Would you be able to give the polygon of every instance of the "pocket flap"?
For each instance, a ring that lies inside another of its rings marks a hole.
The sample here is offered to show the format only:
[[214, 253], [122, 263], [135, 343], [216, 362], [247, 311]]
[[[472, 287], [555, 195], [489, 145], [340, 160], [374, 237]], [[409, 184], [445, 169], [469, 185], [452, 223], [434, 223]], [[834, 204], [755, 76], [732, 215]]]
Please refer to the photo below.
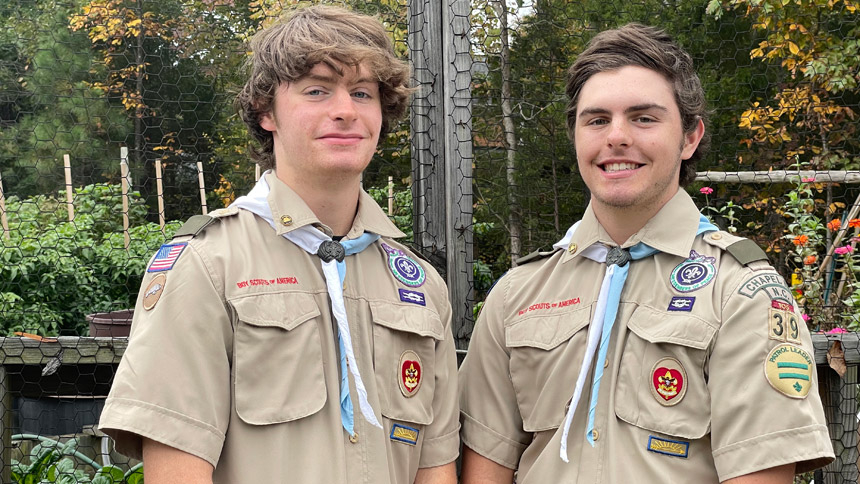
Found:
[[640, 305], [634, 312], [628, 323], [628, 328], [641, 338], [651, 343], [668, 343], [703, 350], [708, 348], [716, 332], [716, 328], [706, 321], [690, 314], [682, 314], [676, 315], [645, 306]]
[[262, 327], [278, 327], [288, 331], [292, 330], [302, 323], [316, 317], [321, 314], [313, 294], [292, 292], [277, 294], [265, 294], [246, 296], [229, 301], [237, 312], [239, 320], [250, 325]]
[[511, 347], [532, 347], [547, 350], [553, 349], [563, 342], [569, 340], [572, 335], [590, 323], [591, 305], [556, 315], [537, 314], [514, 322], [505, 327], [506, 346]]
[[443, 340], [444, 329], [439, 315], [433, 310], [415, 305], [399, 305], [386, 301], [370, 301], [370, 307], [374, 323], [396, 330], [433, 338], [437, 340]]

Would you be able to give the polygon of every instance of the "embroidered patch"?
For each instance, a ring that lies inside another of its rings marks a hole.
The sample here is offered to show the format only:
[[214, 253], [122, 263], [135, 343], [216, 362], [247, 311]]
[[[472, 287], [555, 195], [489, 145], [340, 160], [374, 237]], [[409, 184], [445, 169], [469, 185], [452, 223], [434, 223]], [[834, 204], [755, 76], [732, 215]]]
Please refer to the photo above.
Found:
[[533, 311], [544, 310], [548, 310], [567, 307], [568, 306], [577, 305], [581, 303], [580, 298], [576, 297], [556, 302], [549, 303], [549, 302], [536, 303], [531, 305], [526, 308], [519, 310], [517, 315], [520, 316]]
[[158, 251], [154, 259], [151, 263], [146, 272], [158, 272], [171, 270], [176, 261], [187, 245], [187, 243], [180, 243], [176, 244], [163, 244]]
[[794, 345], [786, 344], [781, 344], [772, 349], [765, 361], [765, 376], [772, 387], [781, 393], [791, 398], [802, 399], [808, 395], [811, 386], [812, 372], [815, 367], [814, 361], [804, 349]]
[[800, 344], [799, 335], [799, 330], [800, 318], [794, 313], [793, 309], [786, 310], [778, 309], [771, 307], [769, 310], [769, 339], [784, 342], [788, 342]]
[[418, 437], [420, 430], [400, 424], [394, 423], [391, 430], [390, 439], [396, 441], [405, 443], [411, 445], [416, 445], [417, 443]]
[[678, 457], [687, 458], [689, 449], [689, 442], [680, 441], [665, 439], [653, 436], [649, 436], [648, 445], [648, 450], [656, 453]]
[[673, 406], [679, 403], [684, 397], [686, 390], [686, 373], [682, 365], [677, 359], [670, 357], [665, 357], [660, 360], [652, 367], [651, 376], [652, 381], [651, 389], [652, 393], [660, 404], [667, 406]]
[[398, 289], [399, 296], [401, 301], [421, 305], [425, 307], [426, 303], [424, 294], [420, 292], [407, 290], [403, 289]]
[[413, 351], [407, 350], [400, 356], [399, 371], [399, 384], [402, 394], [407, 397], [411, 397], [416, 395], [421, 385], [423, 372], [419, 356]]
[[388, 265], [393, 275], [402, 283], [411, 287], [419, 287], [425, 282], [426, 276], [424, 269], [413, 259], [405, 254], [404, 252], [382, 243], [381, 245], [388, 255]]
[[689, 257], [675, 268], [670, 277], [670, 281], [675, 290], [683, 293], [695, 291], [707, 285], [713, 280], [716, 273], [715, 258], [699, 254], [695, 251], [691, 249]]
[[677, 296], [672, 298], [669, 304], [668, 309], [670, 311], [684, 311], [688, 312], [692, 310], [695, 299], [695, 297], [683, 297]]
[[269, 279], [259, 278], [250, 279], [236, 283], [237, 288], [245, 288], [251, 286], [287, 285], [294, 285], [299, 283], [296, 277], [278, 277]]
[[790, 289], [785, 284], [782, 278], [776, 272], [768, 273], [756, 275], [750, 278], [740, 286], [738, 293], [752, 299], [758, 293], [763, 291], [769, 297], [771, 301], [780, 301], [790, 305], [792, 304], [792, 298]]
[[164, 273], [156, 274], [145, 289], [142, 304], [144, 309], [148, 311], [155, 307], [162, 294], [166, 284], [166, 276]]

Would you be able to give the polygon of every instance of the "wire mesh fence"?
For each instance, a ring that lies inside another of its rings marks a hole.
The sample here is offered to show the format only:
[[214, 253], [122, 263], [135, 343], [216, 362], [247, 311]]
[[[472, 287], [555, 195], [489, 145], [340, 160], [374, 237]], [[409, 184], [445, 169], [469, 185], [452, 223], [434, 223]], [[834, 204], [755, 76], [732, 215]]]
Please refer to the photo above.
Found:
[[[851, 355], [850, 334], [860, 329], [856, 245], [860, 231], [858, 124], [860, 49], [857, 4], [851, 0], [637, 0], [633, 1], [581, 0], [346, 0], [333, 2], [378, 15], [385, 22], [399, 54], [411, 61], [417, 88], [409, 116], [383, 140], [362, 183], [449, 283], [458, 348], [465, 351], [477, 311], [494, 281], [524, 254], [551, 246], [584, 211], [588, 198], [565, 126], [565, 73], [577, 54], [598, 31], [635, 21], [665, 28], [693, 56], [709, 102], [711, 146], [688, 193], [720, 227], [755, 240], [790, 284], [812, 330], [832, 333], [815, 336], [823, 393], [839, 458], [826, 472], [798, 478], [809, 482], [857, 482], [856, 361]], [[51, 465], [87, 483], [107, 461], [94, 423], [98, 397], [104, 397], [123, 345], [79, 340], [89, 334], [87, 316], [132, 308], [148, 258], [189, 216], [222, 207], [249, 190], [259, 174], [250, 160], [248, 136], [231, 103], [244, 78], [245, 42], [254, 31], [273, 22], [295, 2], [286, 0], [203, 0], [172, 2], [145, 0], [10, 0], [0, 3], [0, 198], [3, 247], [0, 251], [0, 328], [4, 333], [4, 464], [14, 459], [32, 466], [49, 452]], [[63, 442], [74, 439], [92, 464], [46, 441], [37, 447], [33, 434]], [[14, 338], [15, 332], [61, 338], [57, 342]], [[40, 425], [49, 415], [64, 414], [63, 424]], [[840, 358], [847, 363], [843, 377], [831, 369]], [[37, 404], [46, 406], [34, 417], [21, 416]], [[56, 374], [41, 375], [50, 362], [60, 365]], [[6, 466], [2, 479], [8, 483], [15, 468]], [[122, 462], [121, 471], [127, 473], [136, 463]]]

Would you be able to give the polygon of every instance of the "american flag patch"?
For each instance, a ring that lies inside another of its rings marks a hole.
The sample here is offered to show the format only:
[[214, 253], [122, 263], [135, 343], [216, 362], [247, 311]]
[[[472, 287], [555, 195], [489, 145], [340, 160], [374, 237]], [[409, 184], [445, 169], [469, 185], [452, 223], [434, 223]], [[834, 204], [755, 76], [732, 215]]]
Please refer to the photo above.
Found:
[[171, 244], [165, 244], [161, 246], [146, 272], [158, 272], [170, 270], [188, 243]]

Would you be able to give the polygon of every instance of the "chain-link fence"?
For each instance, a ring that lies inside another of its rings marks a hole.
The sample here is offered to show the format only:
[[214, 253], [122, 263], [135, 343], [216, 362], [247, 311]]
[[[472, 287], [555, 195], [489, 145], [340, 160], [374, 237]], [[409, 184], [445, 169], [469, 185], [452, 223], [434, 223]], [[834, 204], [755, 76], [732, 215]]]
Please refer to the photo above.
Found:
[[[832, 332], [816, 336], [816, 355], [831, 430], [841, 457], [815, 482], [857, 482], [856, 337], [860, 324], [855, 248], [860, 232], [858, 125], [860, 50], [857, 4], [851, 0], [633, 0], [344, 0], [336, 3], [379, 15], [390, 31], [398, 52], [412, 62], [417, 90], [410, 114], [382, 143], [363, 180], [364, 186], [449, 282], [458, 348], [465, 351], [476, 313], [493, 282], [522, 255], [549, 246], [583, 213], [588, 199], [565, 128], [565, 72], [577, 54], [597, 31], [635, 21], [665, 28], [692, 54], [708, 96], [712, 150], [699, 165], [700, 176], [688, 189], [702, 210], [723, 228], [754, 239], [790, 283], [813, 331]], [[137, 295], [146, 260], [188, 216], [224, 206], [251, 188], [258, 174], [249, 159], [248, 136], [231, 103], [244, 78], [245, 42], [254, 31], [274, 21], [295, 1], [283, 0], [91, 0], [6, 0], [0, 4], [0, 212], [3, 246], [0, 256], [0, 328], [9, 337], [2, 342], [3, 461], [22, 464], [3, 468], [3, 483], [16, 472], [72, 471], [79, 483], [95, 477], [98, 468], [113, 464], [133, 483], [135, 462], [118, 461], [93, 426], [125, 340], [87, 340], [91, 324], [123, 322]], [[37, 339], [12, 337], [16, 332], [35, 334]], [[78, 450], [53, 444], [72, 440]]]

